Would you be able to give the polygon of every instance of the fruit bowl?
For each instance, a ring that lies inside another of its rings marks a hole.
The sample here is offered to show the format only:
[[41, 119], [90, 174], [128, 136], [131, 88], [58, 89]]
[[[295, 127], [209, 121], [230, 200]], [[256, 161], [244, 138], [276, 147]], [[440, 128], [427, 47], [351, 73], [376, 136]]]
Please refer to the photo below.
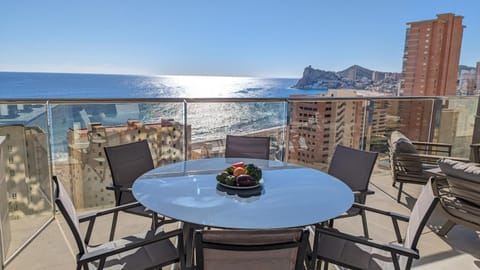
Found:
[[261, 186], [263, 182], [261, 169], [253, 164], [246, 164], [243, 162], [237, 162], [228, 167], [217, 175], [216, 179], [219, 185], [229, 188], [238, 189], [252, 189], [257, 188]]
[[258, 181], [258, 184], [250, 186], [237, 186], [229, 185], [222, 183], [218, 181], [217, 184], [218, 184], [224, 187], [234, 189], [243, 190], [250, 189], [254, 189], [260, 187], [263, 183], [263, 179], [260, 179], [259, 183]]

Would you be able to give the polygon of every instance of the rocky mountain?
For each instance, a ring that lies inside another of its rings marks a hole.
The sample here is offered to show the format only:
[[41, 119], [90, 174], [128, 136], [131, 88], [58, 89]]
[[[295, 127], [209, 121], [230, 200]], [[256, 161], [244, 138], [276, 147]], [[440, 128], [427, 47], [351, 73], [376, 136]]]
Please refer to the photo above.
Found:
[[339, 88], [341, 85], [341, 77], [334, 72], [330, 71], [326, 71], [315, 69], [309, 66], [304, 69], [302, 78], [293, 86], [293, 88], [306, 89], [318, 89]]
[[372, 78], [372, 75], [374, 71], [362, 67], [357, 65], [354, 65], [342, 71], [336, 73], [342, 77], [347, 78], [351, 80], [359, 80], [363, 78]]
[[458, 71], [459, 73], [463, 70], [476, 70], [476, 67], [472, 67], [464, 65], [459, 65]]
[[304, 70], [302, 78], [293, 86], [293, 88], [306, 89], [337, 89], [341, 88], [358, 89], [375, 89], [379, 88], [392, 89], [396, 88], [398, 81], [400, 77], [400, 73], [396, 73], [375, 71], [356, 65], [354, 65], [346, 69], [338, 72], [315, 69], [310, 66], [306, 67]]

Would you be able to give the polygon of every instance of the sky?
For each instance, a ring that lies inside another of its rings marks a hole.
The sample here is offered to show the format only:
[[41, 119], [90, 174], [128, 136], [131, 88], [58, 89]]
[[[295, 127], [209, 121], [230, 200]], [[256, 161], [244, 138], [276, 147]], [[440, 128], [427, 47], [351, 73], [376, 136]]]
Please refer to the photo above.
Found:
[[374, 70], [401, 72], [405, 37], [406, 22], [435, 19], [437, 14], [448, 13], [464, 16], [464, 30], [460, 64], [474, 66], [480, 59], [480, 0], [405, 0], [397, 1], [375, 0], [132, 0], [85, 0], [79, 1], [57, 0], [0, 0], [0, 71], [143, 74], [154, 75], [200, 75], [300, 78], [304, 68], [309, 65], [318, 69], [338, 71], [355, 64]]

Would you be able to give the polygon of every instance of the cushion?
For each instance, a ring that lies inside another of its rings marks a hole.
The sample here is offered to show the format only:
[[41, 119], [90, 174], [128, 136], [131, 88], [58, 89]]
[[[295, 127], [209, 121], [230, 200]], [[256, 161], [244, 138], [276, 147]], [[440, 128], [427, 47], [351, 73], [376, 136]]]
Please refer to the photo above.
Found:
[[450, 187], [451, 191], [457, 198], [462, 199], [468, 202], [476, 205], [480, 205], [480, 164], [474, 163], [468, 163], [444, 158], [438, 161], [438, 163], [443, 173], [447, 174], [447, 181]]
[[447, 158], [443, 158], [438, 161], [439, 166], [443, 172], [448, 176], [448, 175], [469, 180], [480, 184], [480, 164], [476, 163], [467, 163], [465, 162], [452, 160]]
[[[405, 154], [419, 154], [415, 147], [407, 137], [398, 131], [393, 131], [390, 136], [391, 150], [394, 153], [398, 155]], [[399, 161], [405, 168], [406, 172], [417, 172], [421, 173], [423, 170], [421, 161], [419, 157], [409, 156], [407, 160], [407, 158], [399, 157]]]
[[469, 203], [461, 199], [455, 198], [446, 197], [442, 197], [441, 202], [444, 207], [445, 211], [454, 216], [458, 218], [462, 219], [471, 223], [474, 223], [480, 226], [480, 207]]
[[418, 152], [415, 147], [407, 137], [400, 132], [398, 131], [393, 131], [390, 137], [390, 141], [392, 145], [396, 152], [401, 153], [409, 153], [418, 154]]

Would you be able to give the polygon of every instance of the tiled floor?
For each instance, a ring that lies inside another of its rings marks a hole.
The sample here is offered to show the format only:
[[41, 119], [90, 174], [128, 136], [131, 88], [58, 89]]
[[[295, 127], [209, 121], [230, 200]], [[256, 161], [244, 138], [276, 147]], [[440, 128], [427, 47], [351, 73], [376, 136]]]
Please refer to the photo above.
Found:
[[[422, 259], [414, 261], [414, 269], [480, 269], [480, 232], [476, 232], [468, 228], [461, 226], [455, 226], [445, 238], [438, 237], [433, 231], [444, 223], [444, 218], [436, 211], [424, 231], [418, 247]], [[71, 250], [71, 246], [67, 245], [60, 226], [66, 229], [60, 217], [48, 225], [43, 232], [6, 267], [7, 270], [20, 269], [75, 269], [74, 256]], [[406, 194], [402, 197], [402, 204], [398, 204], [395, 200], [397, 189], [392, 187], [389, 171], [377, 169], [372, 179], [370, 188], [375, 191], [374, 195], [368, 197], [367, 201], [368, 205], [408, 215], [413, 204], [419, 192], [420, 186], [412, 185], [405, 185], [404, 189]], [[394, 241], [395, 239], [390, 220], [369, 213], [367, 217], [369, 225], [370, 237], [383, 241]], [[119, 219], [120, 224], [117, 236], [127, 235], [146, 230], [149, 226], [149, 219], [128, 215], [121, 215]], [[360, 218], [356, 217], [336, 221], [335, 228], [356, 234], [362, 234]], [[97, 229], [93, 239], [99, 242], [107, 239], [111, 220], [109, 216], [98, 220]], [[401, 229], [404, 233], [407, 225], [401, 225]]]

